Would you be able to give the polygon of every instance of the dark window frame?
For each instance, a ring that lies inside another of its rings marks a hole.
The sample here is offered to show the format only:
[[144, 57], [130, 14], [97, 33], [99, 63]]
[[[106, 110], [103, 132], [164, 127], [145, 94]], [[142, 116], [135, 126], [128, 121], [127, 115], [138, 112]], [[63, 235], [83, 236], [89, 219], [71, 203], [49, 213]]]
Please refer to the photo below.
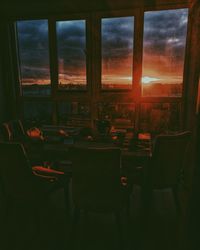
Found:
[[[144, 13], [147, 11], [166, 10], [185, 8], [189, 8], [189, 4], [176, 4], [162, 5], [155, 7], [138, 7], [132, 10], [128, 10], [96, 12], [80, 14], [48, 16], [38, 18], [20, 19], [13, 20], [14, 22], [20, 20], [29, 20], [48, 19], [49, 29], [49, 46], [50, 64], [51, 86], [52, 87], [51, 96], [47, 97], [31, 96], [32, 97], [22, 96], [19, 90], [19, 101], [22, 108], [24, 100], [36, 100], [51, 101], [52, 105], [56, 107], [58, 102], [61, 101], [73, 102], [74, 101], [87, 102], [90, 104], [91, 112], [91, 125], [94, 125], [93, 121], [98, 117], [97, 105], [101, 102], [131, 102], [135, 104], [136, 108], [136, 120], [139, 119], [140, 105], [141, 103], [152, 102], [170, 103], [175, 102], [183, 104], [184, 100], [183, 99], [184, 94], [180, 97], [146, 97], [142, 96], [141, 84], [142, 70], [143, 36]], [[108, 17], [130, 16], [130, 15], [134, 16], [134, 48], [133, 52], [134, 56], [133, 73], [133, 84], [132, 90], [102, 90], [101, 85], [101, 24], [101, 18]], [[88, 53], [87, 58], [87, 63], [86, 67], [87, 71], [87, 90], [81, 91], [58, 90], [58, 66], [56, 62], [57, 60], [56, 33], [56, 22], [61, 20], [63, 21], [68, 20], [86, 20], [86, 44]], [[52, 121], [55, 125], [58, 120], [57, 108], [53, 108]], [[183, 82], [183, 93], [186, 83], [186, 63], [184, 63]], [[19, 70], [16, 80], [18, 87], [20, 83], [19, 78]], [[186, 41], [186, 51], [189, 38], [187, 34]], [[23, 118], [23, 113], [21, 108], [20, 116]], [[16, 52], [16, 61], [18, 56]], [[15, 64], [18, 65], [18, 71], [19, 69], [19, 64]], [[16, 32], [15, 34], [15, 40], [16, 38]], [[187, 59], [185, 55], [185, 61]]]

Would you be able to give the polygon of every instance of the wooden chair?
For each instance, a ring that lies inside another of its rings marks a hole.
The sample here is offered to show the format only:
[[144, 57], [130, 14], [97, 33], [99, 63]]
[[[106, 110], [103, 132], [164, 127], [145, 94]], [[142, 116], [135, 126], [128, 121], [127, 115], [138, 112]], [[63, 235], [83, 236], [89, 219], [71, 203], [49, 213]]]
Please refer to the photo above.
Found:
[[[23, 214], [22, 210], [26, 214], [28, 210], [30, 215], [34, 220], [35, 225], [33, 224], [37, 237], [41, 235], [41, 231], [40, 219], [41, 217], [40, 210], [42, 206], [52, 192], [53, 191], [63, 187], [56, 181], [59, 174], [63, 175], [65, 173], [59, 172], [61, 173], [56, 172], [57, 176], [52, 174], [48, 175], [43, 171], [42, 173], [40, 170], [40, 176], [35, 176], [33, 173], [32, 168], [28, 159], [26, 153], [22, 144], [16, 143], [0, 143], [0, 185], [2, 193], [4, 204], [4, 217], [5, 231], [5, 235], [9, 238], [9, 224], [10, 218], [15, 218], [16, 214], [21, 217], [20, 221], [24, 222]], [[39, 171], [36, 167], [35, 171]], [[23, 241], [23, 237], [21, 240]]]
[[2, 141], [5, 142], [11, 142], [22, 143], [30, 159], [34, 162], [36, 162], [41, 161], [42, 157], [41, 158], [41, 153], [43, 149], [44, 139], [42, 135], [43, 134], [38, 134], [38, 136], [37, 137], [33, 137], [29, 136], [27, 132], [25, 130], [22, 122], [18, 119], [14, 120], [11, 120], [2, 124], [1, 123], [1, 128], [0, 128], [2, 136]]
[[70, 149], [69, 154], [71, 158], [72, 162], [72, 196], [75, 207], [74, 220], [75, 226], [79, 217], [80, 209], [86, 212], [114, 213], [120, 238], [119, 246], [122, 246], [122, 228], [121, 221], [120, 212], [123, 206], [123, 201], [126, 202], [126, 188], [121, 185], [120, 176], [121, 152], [119, 148], [94, 148], [78, 147], [74, 147]]
[[180, 186], [184, 183], [184, 169], [186, 165], [187, 152], [191, 135], [189, 131], [184, 132], [171, 135], [159, 135], [156, 137], [151, 158], [148, 165], [145, 170], [143, 188], [144, 186], [144, 199], [150, 201], [152, 193], [154, 189], [160, 189], [158, 190], [164, 189], [171, 188], [172, 190], [177, 212], [181, 212], [181, 206], [179, 198], [179, 190]]

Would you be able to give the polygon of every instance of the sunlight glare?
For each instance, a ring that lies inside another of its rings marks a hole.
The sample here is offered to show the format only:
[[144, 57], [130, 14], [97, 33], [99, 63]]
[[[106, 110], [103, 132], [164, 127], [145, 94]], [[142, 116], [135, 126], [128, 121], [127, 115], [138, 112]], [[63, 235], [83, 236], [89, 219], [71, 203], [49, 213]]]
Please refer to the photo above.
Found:
[[147, 76], [143, 76], [145, 77], [142, 77], [142, 83], [144, 84], [151, 83], [155, 81], [159, 81], [160, 79], [161, 78], [156, 78]]

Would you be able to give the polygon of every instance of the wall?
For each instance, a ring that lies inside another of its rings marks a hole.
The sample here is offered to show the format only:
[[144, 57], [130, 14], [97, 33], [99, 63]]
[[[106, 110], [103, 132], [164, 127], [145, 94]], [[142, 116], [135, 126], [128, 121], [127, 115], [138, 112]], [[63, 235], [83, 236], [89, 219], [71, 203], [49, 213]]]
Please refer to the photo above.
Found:
[[[3, 55], [2, 46], [0, 46], [0, 121], [1, 123], [4, 119], [4, 115], [5, 105], [4, 107], [5, 103], [4, 96], [3, 81], [3, 58], [2, 53]], [[0, 23], [0, 37], [2, 37], [2, 26]], [[0, 42], [0, 45], [2, 45], [2, 42]]]
[[14, 118], [16, 114], [16, 99], [15, 86], [13, 64], [13, 60], [11, 54], [12, 50], [11, 49], [9, 26], [10, 25], [6, 22], [0, 22], [0, 37], [4, 39], [0, 39], [0, 122]]
[[63, 13], [70, 13], [99, 11], [116, 10], [128, 9], [145, 6], [167, 5], [180, 4], [184, 4], [189, 3], [189, 0], [58, 0], [54, 1], [42, 0], [44, 1], [37, 0], [31, 1], [19, 0], [15, 0], [9, 1], [3, 0], [3, 4], [1, 9], [3, 17], [6, 13], [7, 16], [20, 18], [20, 16], [29, 15], [37, 15], [37, 16], [46, 14], [49, 15], [58, 13], [62, 12]]

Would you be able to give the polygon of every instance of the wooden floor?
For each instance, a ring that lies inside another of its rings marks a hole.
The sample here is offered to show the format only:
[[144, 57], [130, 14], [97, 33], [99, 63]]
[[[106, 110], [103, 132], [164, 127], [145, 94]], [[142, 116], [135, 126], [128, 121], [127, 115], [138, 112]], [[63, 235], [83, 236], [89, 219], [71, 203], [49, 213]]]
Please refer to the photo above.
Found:
[[[89, 214], [86, 216], [82, 212], [79, 225], [75, 233], [71, 233], [72, 217], [66, 215], [64, 195], [63, 190], [59, 190], [52, 195], [49, 200], [45, 201], [40, 210], [41, 222], [39, 229], [35, 221], [36, 217], [30, 211], [21, 209], [15, 210], [13, 215], [9, 217], [8, 225], [8, 230], [5, 230], [6, 226], [1, 223], [1, 229], [0, 250], [63, 250], [72, 249], [77, 250], [81, 249], [94, 250], [115, 250], [119, 249], [119, 242], [116, 224], [113, 215]], [[140, 187], [134, 186], [131, 197], [131, 214], [129, 218], [123, 215], [123, 250], [173, 250], [184, 249], [185, 245], [184, 223], [179, 221], [178, 219], [170, 190], [160, 191], [155, 191], [149, 220], [146, 223], [145, 227], [141, 229], [140, 204]], [[182, 246], [178, 249], [178, 244], [179, 240], [183, 235]], [[3, 210], [3, 204], [0, 209]], [[71, 208], [71, 215], [73, 210]]]

